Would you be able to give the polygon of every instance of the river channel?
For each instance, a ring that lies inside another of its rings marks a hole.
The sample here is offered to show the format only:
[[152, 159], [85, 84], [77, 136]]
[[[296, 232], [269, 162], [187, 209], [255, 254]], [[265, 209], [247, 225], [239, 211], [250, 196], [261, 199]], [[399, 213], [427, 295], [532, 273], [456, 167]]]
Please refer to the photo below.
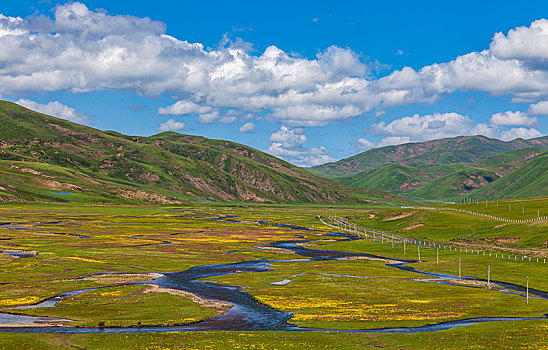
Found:
[[[548, 315], [536, 317], [486, 317], [444, 322], [419, 327], [355, 330], [302, 328], [290, 323], [291, 313], [279, 311], [259, 302], [241, 287], [216, 283], [202, 280], [203, 278], [245, 272], [259, 273], [271, 270], [270, 263], [287, 261], [289, 260], [260, 260], [226, 264], [197, 266], [181, 272], [168, 273], [157, 279], [140, 283], [153, 284], [166, 288], [176, 289], [192, 293], [205, 299], [227, 302], [234, 305], [223, 314], [196, 323], [173, 326], [111, 327], [87, 327], [53, 326], [0, 327], [0, 332], [31, 333], [83, 334], [94, 333], [138, 333], [217, 330], [252, 331], [262, 330], [267, 331], [334, 331], [360, 333], [410, 333], [439, 331], [484, 322], [511, 321], [538, 319], [547, 319]], [[273, 242], [267, 246], [293, 251], [298, 255], [314, 261], [342, 260], [354, 257], [366, 257], [390, 260], [386, 267], [402, 269], [421, 275], [419, 281], [449, 284], [456, 276], [419, 271], [406, 265], [415, 261], [389, 258], [363, 253], [313, 249], [301, 246], [304, 243], [313, 241], [300, 240]], [[0, 313], [0, 323], [14, 324], [54, 321], [60, 320], [47, 318], [5, 314]], [[503, 282], [491, 281], [491, 283], [500, 287], [500, 291], [522, 296], [525, 287]], [[65, 296], [76, 295], [80, 291], [74, 291], [51, 298], [51, 302], [45, 301], [40, 304], [52, 307]], [[346, 233], [330, 233], [329, 235], [342, 240], [356, 240], [362, 238]], [[548, 299], [548, 292], [529, 289], [530, 294], [537, 298]], [[467, 278], [479, 281], [485, 280], [474, 278]], [[289, 279], [283, 283], [290, 283]], [[426, 274], [429, 278], [425, 279]]]

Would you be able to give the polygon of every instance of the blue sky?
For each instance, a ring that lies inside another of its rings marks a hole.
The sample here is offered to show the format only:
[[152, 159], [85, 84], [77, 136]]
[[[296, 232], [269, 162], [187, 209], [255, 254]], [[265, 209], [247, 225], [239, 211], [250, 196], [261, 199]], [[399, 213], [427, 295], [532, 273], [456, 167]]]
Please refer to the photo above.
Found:
[[548, 128], [548, 27], [546, 2], [464, 1], [453, 3], [426, 1], [347, 1], [327, 2], [315, 1], [239, 2], [158, 1], [150, 2], [110, 1], [21, 1], [2, 4], [0, 14], [0, 77], [0, 97], [44, 112], [102, 129], [116, 130], [128, 134], [149, 135], [168, 130], [240, 142], [281, 157], [296, 164], [308, 166], [346, 157], [372, 147], [461, 135], [481, 134], [506, 140], [546, 135]]

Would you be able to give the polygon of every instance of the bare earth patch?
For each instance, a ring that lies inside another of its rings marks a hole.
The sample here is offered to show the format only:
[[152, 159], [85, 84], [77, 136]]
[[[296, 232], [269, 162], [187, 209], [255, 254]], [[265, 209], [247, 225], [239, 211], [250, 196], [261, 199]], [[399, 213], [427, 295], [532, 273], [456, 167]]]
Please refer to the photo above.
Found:
[[506, 224], [502, 224], [494, 226], [493, 228], [498, 228], [506, 226], [508, 224], [504, 223]]
[[486, 241], [494, 243], [498, 245], [501, 244], [511, 244], [515, 243], [519, 241], [519, 238], [517, 237], [499, 237], [495, 238], [485, 239]]
[[407, 212], [397, 215], [393, 216], [389, 216], [382, 219], [382, 221], [391, 221], [396, 220], [410, 216], [418, 212], [416, 211], [412, 212]]
[[404, 228], [401, 230], [409, 230], [424, 226], [426, 224], [422, 223], [417, 223], [419, 224], [412, 225]]
[[265, 251], [282, 254], [288, 254], [295, 255], [295, 252], [290, 250], [281, 248], [275, 247], [259, 246], [258, 248]]
[[455, 284], [456, 284], [479, 286], [487, 288], [488, 287], [488, 283], [484, 281], [471, 280], [467, 279], [455, 279], [448, 281]]

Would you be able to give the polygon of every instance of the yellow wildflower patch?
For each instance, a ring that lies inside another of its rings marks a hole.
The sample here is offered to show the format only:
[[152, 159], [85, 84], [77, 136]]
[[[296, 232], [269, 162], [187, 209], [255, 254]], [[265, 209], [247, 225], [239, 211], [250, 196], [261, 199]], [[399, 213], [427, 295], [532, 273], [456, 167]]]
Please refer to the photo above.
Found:
[[75, 257], [66, 257], [64, 258], [71, 259], [87, 262], [96, 263], [106, 263], [106, 261], [91, 259], [87, 258]]
[[6, 299], [0, 300], [0, 306], [10, 306], [17, 305], [30, 304], [34, 304], [40, 301], [41, 298], [36, 296], [27, 296], [29, 297], [24, 297], [12, 299]]
[[425, 304], [430, 303], [433, 301], [431, 300], [418, 300], [408, 299], [405, 301], [412, 303]]
[[[336, 300], [327, 298], [309, 297], [298, 297], [288, 298], [277, 296], [258, 296], [257, 299], [266, 304], [276, 309], [295, 312], [292, 319], [296, 321], [394, 321], [404, 320], [407, 321], [459, 317], [462, 313], [442, 311], [430, 308], [426, 311], [403, 305], [390, 303], [376, 304], [368, 304], [362, 301]], [[419, 304], [431, 303], [431, 300], [407, 300], [412, 303]]]
[[113, 296], [118, 296], [122, 294], [122, 291], [120, 290], [117, 291], [105, 292], [100, 293], [100, 296], [112, 297]]

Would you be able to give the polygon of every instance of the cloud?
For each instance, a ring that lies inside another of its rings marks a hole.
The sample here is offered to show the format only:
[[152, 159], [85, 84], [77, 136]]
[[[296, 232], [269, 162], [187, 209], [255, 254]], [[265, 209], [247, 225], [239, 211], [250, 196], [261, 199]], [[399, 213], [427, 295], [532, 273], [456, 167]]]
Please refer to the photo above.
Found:
[[377, 145], [377, 147], [382, 147], [401, 144], [408, 143], [411, 141], [410, 137], [404, 136], [389, 136], [391, 137], [386, 137], [381, 140]]
[[529, 27], [521, 26], [510, 30], [506, 36], [502, 33], [496, 33], [490, 45], [490, 51], [498, 58], [519, 60], [527, 62], [534, 61], [546, 62], [548, 59], [548, 20], [544, 19], [533, 21]]
[[505, 141], [509, 141], [513, 140], [517, 138], [528, 139], [534, 138], [542, 136], [542, 134], [537, 130], [533, 128], [528, 129], [526, 128], [514, 128], [507, 131], [501, 133], [501, 139]]
[[481, 123], [476, 125], [469, 131], [462, 135], [481, 135], [492, 138], [500, 138], [500, 132], [501, 132], [499, 127], [495, 125], [491, 125], [487, 123]]
[[350, 141], [350, 144], [354, 146], [355, 150], [356, 151], [360, 152], [365, 151], [369, 149], [373, 148], [377, 145], [375, 143], [363, 138], [359, 138], [359, 139], [354, 141]]
[[[456, 136], [469, 133], [473, 127], [473, 122], [469, 117], [454, 113], [436, 113], [434, 114], [421, 116], [417, 114], [409, 117], [404, 117], [393, 121], [389, 123], [383, 122], [371, 125], [371, 131], [377, 134], [398, 137], [404, 137], [406, 142], [410, 140], [417, 141], [423, 141]], [[383, 144], [396, 142], [394, 141], [398, 139], [387, 139]]]
[[85, 114], [78, 112], [73, 108], [67, 106], [57, 101], [50, 102], [46, 104], [41, 104], [31, 100], [27, 99], [19, 99], [16, 103], [22, 106], [35, 111], [45, 114], [68, 120], [77, 123], [82, 124], [86, 124], [91, 120]]
[[198, 120], [199, 123], [206, 124], [212, 123], [218, 119], [219, 117], [219, 113], [216, 111], [214, 111], [210, 113], [200, 114]]
[[459, 136], [480, 135], [507, 141], [517, 138], [527, 139], [542, 136], [538, 129], [521, 127], [505, 130], [504, 127], [517, 125], [532, 126], [536, 124], [537, 119], [528, 117], [524, 112], [507, 112], [494, 114], [489, 123], [474, 124], [470, 118], [456, 113], [435, 113], [431, 115], [415, 115], [396, 119], [389, 123], [381, 122], [374, 124], [368, 129], [364, 129], [364, 133], [370, 133], [387, 136], [376, 144], [367, 141], [363, 143], [375, 147], [381, 147], [412, 142], [419, 142]]
[[[130, 91], [145, 96], [169, 95], [175, 97], [176, 103], [158, 109], [158, 115], [198, 114], [200, 122], [225, 122], [229, 119], [214, 118], [214, 114], [231, 108], [254, 114], [263, 113], [267, 117], [289, 126], [313, 126], [340, 122], [373, 111], [379, 115], [390, 107], [421, 103], [432, 103], [442, 96], [458, 91], [478, 91], [497, 95], [509, 94], [515, 102], [548, 100], [548, 21], [543, 19], [522, 27], [494, 35], [488, 49], [459, 56], [452, 61], [433, 64], [417, 70], [407, 67], [377, 79], [371, 76], [378, 66], [377, 62], [367, 62], [351, 49], [331, 46], [309, 59], [289, 54], [275, 46], [269, 46], [261, 53], [252, 52], [251, 44], [227, 36], [222, 45], [214, 49], [205, 49], [203, 44], [190, 42], [166, 34], [166, 24], [146, 18], [108, 14], [90, 9], [82, 3], [75, 2], [58, 5], [51, 15], [38, 15], [25, 19], [0, 15], [0, 94], [22, 96], [30, 92], [43, 93], [58, 91], [79, 92], [114, 90]], [[434, 130], [437, 122], [429, 128]]]
[[255, 125], [254, 123], [250, 122], [244, 124], [239, 128], [239, 132], [242, 133], [250, 133], [254, 131], [256, 126]]
[[533, 115], [540, 115], [544, 116], [548, 115], [548, 101], [541, 101], [535, 104], [531, 104], [529, 107], [528, 112]]
[[299, 166], [313, 166], [336, 160], [330, 156], [328, 151], [325, 146], [316, 147], [309, 149], [304, 145], [308, 140], [306, 136], [303, 133], [303, 129], [297, 128], [292, 128], [285, 126], [281, 126], [279, 130], [272, 133], [269, 139], [272, 143], [267, 152], [271, 154], [282, 158], [290, 162]]
[[529, 127], [537, 125], [537, 118], [533, 117], [528, 117], [526, 113], [519, 111], [514, 112], [510, 111], [499, 113], [494, 113], [490, 119], [490, 123], [494, 125], [507, 126], [529, 126]]
[[158, 114], [163, 115], [177, 115], [196, 114], [209, 113], [213, 108], [206, 106], [201, 106], [193, 102], [189, 101], [181, 100], [183, 101], [178, 101], [174, 104], [166, 107], [160, 107], [158, 110]]
[[185, 128], [186, 124], [182, 122], [178, 122], [173, 119], [169, 119], [169, 120], [165, 122], [160, 124], [158, 131], [175, 131], [180, 130]]
[[333, 157], [329, 156], [329, 153], [325, 146], [321, 146], [317, 148], [311, 148], [308, 153], [308, 155], [299, 157], [293, 162], [299, 166], [306, 166], [304, 167], [314, 166], [336, 161]]
[[229, 124], [234, 123], [239, 123], [244, 122], [254, 117], [253, 116], [252, 114], [239, 115], [234, 113], [231, 110], [226, 113], [224, 113], [223, 117], [222, 117], [217, 120], [221, 123], [225, 123]]
[[269, 140], [272, 144], [284, 149], [296, 151], [300, 151], [304, 150], [303, 144], [308, 140], [304, 134], [302, 129], [293, 129], [282, 125], [279, 130], [271, 134]]
[[0, 37], [12, 35], [23, 35], [29, 33], [24, 27], [25, 22], [22, 18], [18, 17], [7, 17], [1, 14], [0, 15]]
[[[260, 54], [250, 54], [250, 44], [238, 39], [232, 40], [227, 36], [223, 46], [207, 51], [201, 43], [192, 43], [167, 35], [163, 23], [133, 16], [109, 15], [101, 11], [92, 11], [84, 4], [76, 2], [56, 6], [51, 18], [46, 15], [25, 18], [0, 16], [0, 94], [23, 95], [29, 92], [67, 91], [76, 93], [103, 90], [121, 90], [132, 91], [145, 96], [171, 95], [177, 100], [174, 104], [157, 109], [160, 115], [206, 114], [225, 109], [241, 109], [247, 113], [270, 112], [273, 118], [296, 125], [319, 125], [352, 117], [372, 108], [369, 98], [376, 98], [376, 93], [363, 90], [370, 67], [351, 49], [332, 46], [320, 52], [312, 59], [294, 57], [274, 46], [270, 46]], [[313, 112], [307, 117], [304, 110]]]

